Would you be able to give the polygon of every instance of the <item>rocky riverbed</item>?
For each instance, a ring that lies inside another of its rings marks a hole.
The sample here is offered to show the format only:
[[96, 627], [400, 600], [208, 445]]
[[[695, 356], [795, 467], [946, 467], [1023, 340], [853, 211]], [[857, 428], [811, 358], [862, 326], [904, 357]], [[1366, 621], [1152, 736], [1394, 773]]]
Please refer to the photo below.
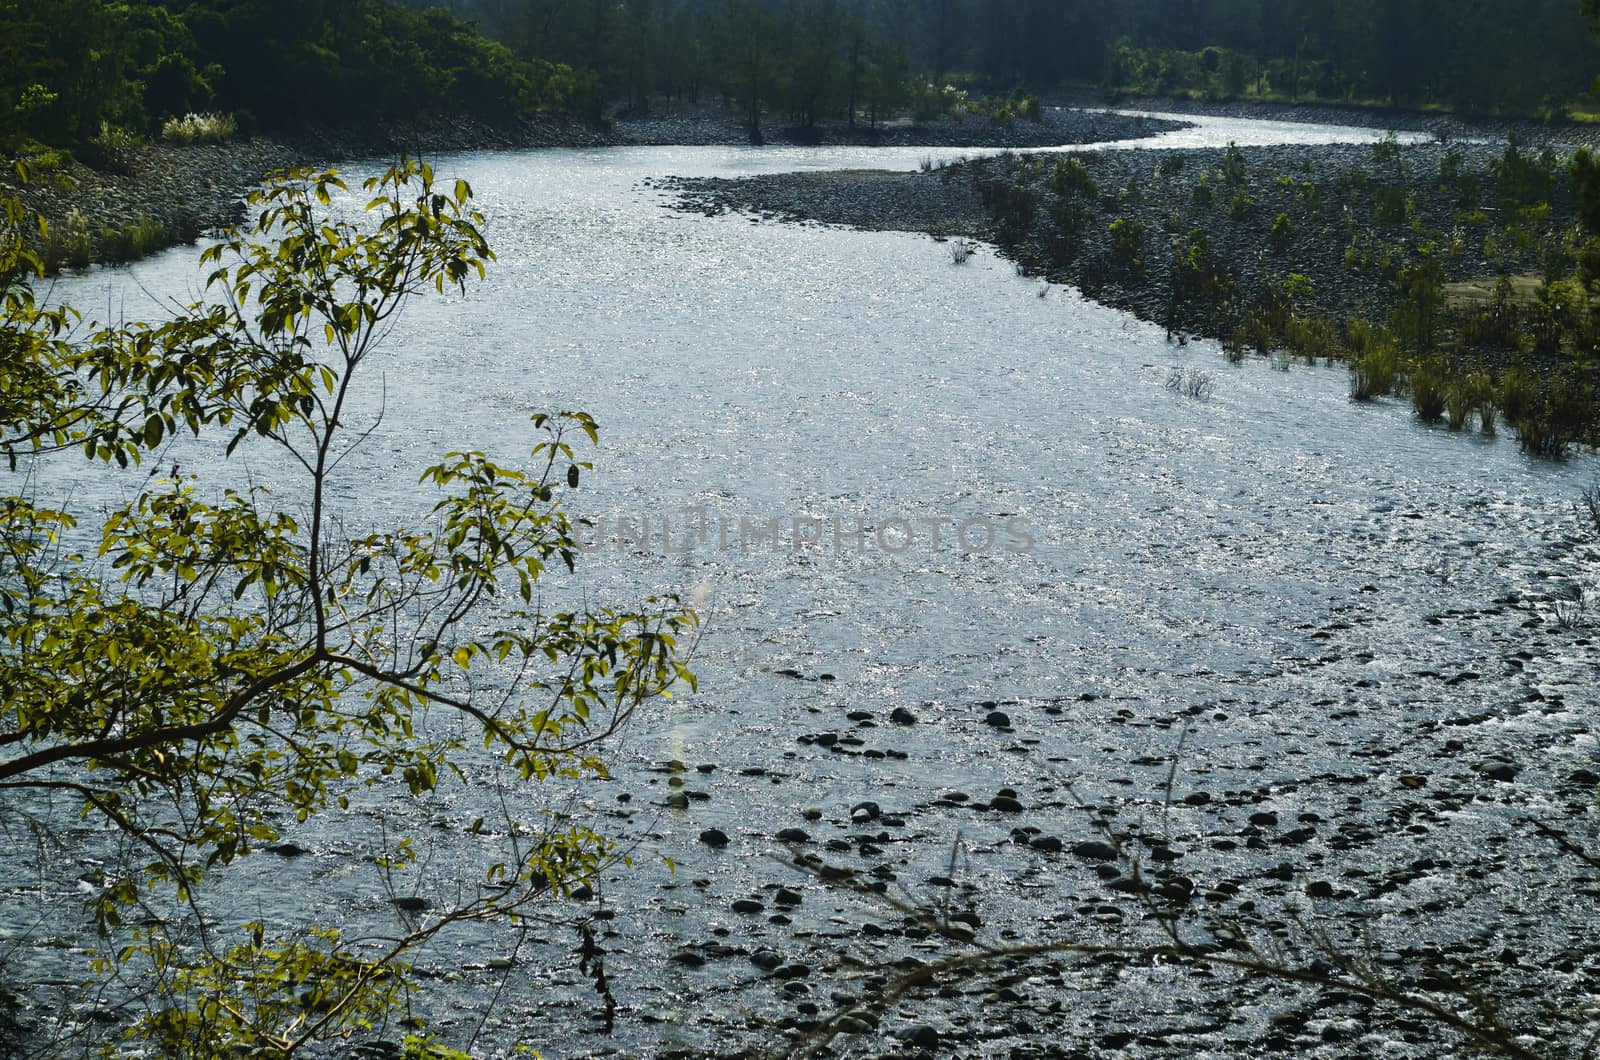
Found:
[[[1497, 227], [1489, 212], [1463, 222], [1463, 204], [1440, 190], [1439, 166], [1446, 152], [1458, 155], [1464, 178], [1481, 187], [1503, 146], [1477, 143], [1453, 146], [1422, 144], [1404, 147], [1390, 174], [1378, 173], [1370, 145], [1282, 146], [1239, 149], [1244, 168], [1236, 183], [1221, 176], [1224, 150], [1103, 150], [1075, 154], [1093, 182], [1079, 222], [1066, 232], [1051, 211], [1055, 197], [1046, 186], [1055, 158], [1021, 155], [958, 161], [916, 174], [859, 171], [670, 181], [682, 208], [710, 215], [737, 210], [775, 221], [838, 224], [873, 230], [919, 231], [994, 241], [1031, 273], [1084, 288], [1093, 298], [1165, 324], [1172, 306], [1174, 241], [1202, 231], [1214, 256], [1232, 272], [1235, 285], [1248, 291], [1298, 272], [1311, 278], [1314, 288], [1304, 296], [1306, 307], [1337, 314], [1382, 309], [1393, 299], [1392, 269], [1443, 230], [1453, 239], [1439, 250], [1452, 276], [1465, 278], [1532, 267], [1538, 256], [1487, 241]], [[1375, 218], [1375, 201], [1386, 188], [1398, 188], [1404, 211], [1387, 224]], [[1119, 220], [1134, 228], [1120, 250], [1110, 225]], [[1275, 238], [1271, 230], [1279, 214], [1289, 215], [1291, 225]], [[995, 201], [1013, 189], [1020, 192], [1014, 205]], [[1551, 221], [1552, 229], [1570, 219], [1570, 210]]]
[[[875, 125], [826, 121], [811, 127], [788, 126], [779, 121], [766, 121], [762, 127], [762, 142], [774, 145], [821, 146], [836, 145], [998, 149], [1058, 146], [1143, 138], [1183, 127], [1184, 122], [1101, 110], [1050, 107], [1043, 110], [1039, 120], [1019, 119], [1003, 126], [984, 114], [972, 112], [919, 123], [905, 117]], [[645, 145], [734, 145], [751, 143], [748, 121], [731, 111], [696, 108], [682, 112], [623, 117], [614, 124], [614, 132], [621, 142]]]

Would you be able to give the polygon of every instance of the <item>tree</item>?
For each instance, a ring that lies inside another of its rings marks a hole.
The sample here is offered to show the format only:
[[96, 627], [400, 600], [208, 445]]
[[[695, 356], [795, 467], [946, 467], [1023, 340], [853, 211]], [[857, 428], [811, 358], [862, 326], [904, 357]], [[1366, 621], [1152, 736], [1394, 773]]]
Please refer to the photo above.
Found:
[[[417, 526], [347, 528], [332, 503], [351, 455], [376, 428], [356, 411], [403, 305], [428, 289], [465, 288], [493, 260], [464, 180], [442, 189], [428, 165], [406, 160], [366, 183], [367, 213], [337, 209], [347, 185], [332, 171], [281, 173], [249, 197], [257, 222], [205, 251], [211, 297], [159, 324], [118, 327], [72, 342], [70, 310], [40, 308], [29, 285], [43, 271], [24, 241], [28, 223], [16, 203], [6, 204], [0, 302], [0, 450], [23, 476], [0, 504], [0, 800], [11, 820], [63, 795], [139, 857], [88, 880], [103, 973], [145, 977], [146, 1008], [137, 1028], [163, 1056], [289, 1056], [315, 1041], [359, 1037], [391, 1017], [410, 989], [406, 955], [463, 921], [515, 921], [592, 876], [613, 851], [584, 820], [548, 825], [524, 812], [466, 830], [466, 857], [448, 893], [406, 906], [386, 937], [348, 942], [334, 925], [235, 924], [231, 931], [203, 927], [204, 901], [232, 865], [316, 816], [337, 816], [361, 790], [392, 785], [418, 800], [474, 769], [476, 782], [530, 783], [602, 773], [599, 745], [646, 700], [692, 679], [677, 640], [695, 619], [672, 598], [633, 611], [569, 611], [541, 604], [552, 564], [574, 568], [579, 550], [561, 498], [587, 467], [573, 438], [597, 442], [596, 423], [584, 413], [533, 416], [532, 470], [505, 466], [478, 452], [454, 452], [422, 473], [423, 515]], [[91, 523], [51, 497], [69, 454], [80, 450], [115, 482], [179, 434], [211, 448], [222, 472], [122, 481], [132, 498]], [[295, 489], [232, 486], [224, 473], [238, 452], [274, 451]], [[403, 835], [375, 863], [385, 886], [406, 880], [417, 852]]]

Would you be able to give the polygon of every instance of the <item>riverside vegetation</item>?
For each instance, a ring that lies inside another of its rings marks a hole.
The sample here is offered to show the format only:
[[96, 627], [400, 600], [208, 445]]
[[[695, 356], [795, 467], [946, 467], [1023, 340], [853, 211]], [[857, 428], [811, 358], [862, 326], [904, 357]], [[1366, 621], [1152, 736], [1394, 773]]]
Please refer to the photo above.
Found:
[[1594, 158], [1586, 148], [1563, 158], [1549, 148], [1534, 153], [1513, 140], [1498, 152], [1478, 145], [1402, 147], [1391, 137], [1369, 148], [1165, 154], [1157, 161], [1131, 154], [1084, 155], [1055, 160], [1014, 156], [969, 164], [969, 174], [992, 218], [994, 236], [1029, 270], [1077, 283], [1089, 294], [1140, 310], [1176, 334], [1193, 330], [1221, 340], [1230, 361], [1250, 351], [1276, 355], [1280, 368], [1295, 360], [1348, 365], [1353, 398], [1368, 401], [1398, 391], [1408, 394], [1421, 421], [1492, 434], [1503, 421], [1533, 454], [1559, 459], [1574, 445], [1594, 445], [1600, 361], [1600, 306], [1593, 298], [1600, 275], [1600, 190]]
[[[43, 263], [22, 237], [40, 224], [13, 198], [0, 199], [1, 448], [12, 474], [0, 506], [0, 781], [8, 836], [45, 836], [80, 816], [98, 827], [81, 887], [95, 930], [87, 954], [115, 1026], [34, 1005], [25, 1021], [16, 996], [0, 988], [0, 1054], [118, 1050], [121, 1036], [163, 1056], [294, 1056], [314, 1046], [390, 1034], [406, 1057], [456, 1057], [405, 1011], [416, 984], [407, 956], [464, 924], [517, 923], [579, 887], [619, 855], [588, 823], [541, 822], [528, 794], [545, 780], [603, 775], [603, 742], [645, 701], [692, 679], [677, 639], [695, 617], [669, 598], [631, 610], [550, 607], [544, 598], [554, 568], [574, 569], [579, 549], [560, 497], [588, 467], [576, 440], [599, 441], [595, 421], [581, 413], [533, 416], [530, 468], [497, 463], [483, 452], [452, 452], [424, 471], [416, 524], [355, 527], [334, 510], [343, 464], [372, 432], [357, 411], [395, 317], [414, 296], [465, 287], [493, 261], [465, 180], [446, 187], [424, 164], [405, 160], [365, 183], [367, 217], [353, 221], [330, 207], [349, 190], [334, 172], [282, 172], [248, 198], [258, 220], [205, 250], [209, 296], [160, 322], [84, 330], [74, 309], [35, 300]], [[263, 849], [294, 857], [281, 835], [288, 823], [344, 813], [370, 789], [419, 799], [467, 778], [467, 757], [478, 754], [471, 782], [519, 792], [499, 820], [474, 824], [449, 897], [417, 897], [420, 867], [411, 837], [398, 836], [366, 866], [394, 900], [395, 920], [375, 936], [348, 936], [336, 910], [309, 924], [236, 916], [217, 880]], [[271, 450], [292, 469], [272, 492], [231, 475], [230, 462], [203, 474], [145, 474], [180, 436], [230, 457]], [[77, 509], [75, 454], [124, 501], [106, 510]]]
[[1391, 137], [1370, 146], [1287, 146], [1243, 149], [1014, 154], [926, 167], [921, 174], [823, 174], [675, 182], [683, 207], [712, 213], [735, 208], [774, 216], [992, 240], [1026, 273], [1080, 287], [1087, 295], [1166, 326], [1175, 341], [1196, 334], [1220, 340], [1231, 362], [1257, 352], [1284, 369], [1295, 362], [1345, 365], [1357, 401], [1407, 393], [1423, 422], [1490, 434], [1509, 426], [1529, 453], [1555, 458], [1596, 441], [1596, 386], [1600, 379], [1600, 217], [1595, 157], [1586, 149], [1565, 153], [1518, 144], [1444, 143], [1403, 145]]

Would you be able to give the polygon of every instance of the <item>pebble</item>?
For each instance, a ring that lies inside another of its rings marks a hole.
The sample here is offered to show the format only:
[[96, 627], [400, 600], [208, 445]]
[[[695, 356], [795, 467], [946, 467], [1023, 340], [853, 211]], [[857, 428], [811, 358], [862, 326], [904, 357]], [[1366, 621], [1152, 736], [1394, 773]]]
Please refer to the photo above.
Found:
[[881, 808], [877, 802], [865, 801], [853, 805], [850, 809], [850, 816], [853, 823], [864, 823], [877, 820], [882, 814]]
[[1072, 853], [1085, 859], [1101, 861], [1111, 861], [1117, 859], [1118, 853], [1115, 847], [1105, 841], [1094, 840], [1077, 843], [1071, 849]]
[[1520, 771], [1518, 767], [1506, 762], [1490, 761], [1484, 763], [1479, 767], [1481, 772], [1490, 779], [1502, 783], [1514, 782]]
[[719, 849], [727, 846], [729, 842], [729, 836], [720, 829], [710, 828], [701, 832], [699, 836], [700, 842], [708, 846]]

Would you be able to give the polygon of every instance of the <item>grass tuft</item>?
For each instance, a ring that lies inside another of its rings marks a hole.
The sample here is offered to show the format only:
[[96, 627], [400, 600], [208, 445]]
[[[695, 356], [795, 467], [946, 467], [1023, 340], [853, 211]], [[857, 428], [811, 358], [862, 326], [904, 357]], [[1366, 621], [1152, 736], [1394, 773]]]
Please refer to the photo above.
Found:
[[162, 139], [170, 144], [185, 145], [228, 142], [237, 134], [237, 121], [230, 115], [211, 113], [200, 114], [190, 113], [180, 118], [170, 118], [163, 124]]

